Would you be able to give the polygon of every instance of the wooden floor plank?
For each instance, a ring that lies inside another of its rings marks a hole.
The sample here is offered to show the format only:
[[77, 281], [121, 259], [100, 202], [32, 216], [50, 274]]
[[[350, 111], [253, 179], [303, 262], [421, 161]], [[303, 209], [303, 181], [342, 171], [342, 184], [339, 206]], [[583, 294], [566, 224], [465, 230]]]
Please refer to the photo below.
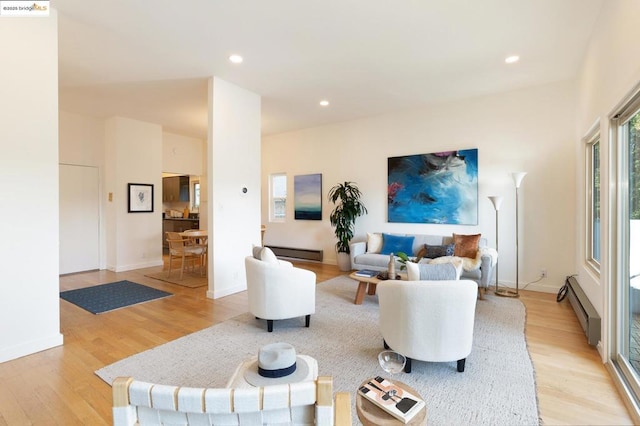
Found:
[[[159, 267], [119, 273], [100, 271], [65, 276], [60, 279], [60, 291], [123, 280], [128, 280], [173, 293], [171, 297], [99, 315], [94, 315], [65, 301], [60, 301], [61, 327], [65, 342], [63, 346], [0, 364], [0, 425], [49, 424], [111, 424], [111, 388], [95, 375], [94, 371], [108, 364], [226, 320], [247, 311], [246, 291], [215, 300], [206, 299], [206, 288], [186, 288], [146, 277], [145, 273], [161, 271]], [[573, 312], [566, 303], [556, 303], [555, 295], [522, 291], [520, 300], [527, 306], [526, 339], [535, 370], [541, 418], [545, 424], [633, 424], [631, 419], [595, 349], [589, 346]], [[311, 262], [295, 262], [297, 266], [315, 271], [318, 283], [342, 274], [335, 266]]]

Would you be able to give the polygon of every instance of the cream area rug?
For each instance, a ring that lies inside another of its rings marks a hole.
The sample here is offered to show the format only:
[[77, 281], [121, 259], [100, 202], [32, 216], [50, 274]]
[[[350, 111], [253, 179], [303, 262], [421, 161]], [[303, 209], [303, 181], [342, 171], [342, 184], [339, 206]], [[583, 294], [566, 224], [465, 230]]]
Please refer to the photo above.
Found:
[[[316, 312], [311, 318], [310, 328], [304, 328], [304, 318], [275, 321], [273, 334], [266, 331], [266, 323], [247, 313], [227, 321], [125, 359], [98, 370], [96, 374], [110, 385], [116, 376], [131, 376], [139, 380], [163, 384], [198, 387], [223, 387], [242, 361], [257, 354], [260, 346], [279, 341], [291, 343], [299, 353], [317, 358], [320, 374], [334, 377], [334, 391], [349, 391], [352, 396], [353, 420], [357, 422], [355, 410], [355, 393], [359, 384], [366, 379], [379, 375], [389, 377], [378, 364], [377, 355], [383, 349], [382, 338], [379, 332], [377, 296], [366, 296], [362, 305], [353, 305], [357, 283], [345, 276], [317, 284]], [[535, 386], [535, 376], [524, 336], [525, 310], [520, 300], [487, 295], [483, 301], [478, 299], [473, 350], [466, 362], [465, 372], [457, 373], [455, 363], [432, 363], [413, 361], [411, 374], [400, 373], [390, 377], [404, 382], [418, 391], [426, 402], [428, 425], [533, 425], [540, 424]]]

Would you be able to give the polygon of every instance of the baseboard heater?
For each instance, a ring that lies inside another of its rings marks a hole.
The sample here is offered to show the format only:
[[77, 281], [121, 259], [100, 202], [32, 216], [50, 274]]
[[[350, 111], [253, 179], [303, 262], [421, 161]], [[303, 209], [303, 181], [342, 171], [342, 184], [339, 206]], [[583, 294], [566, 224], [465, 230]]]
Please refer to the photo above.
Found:
[[568, 299], [575, 312], [579, 322], [587, 337], [588, 343], [593, 346], [597, 345], [601, 338], [601, 318], [581, 288], [576, 278], [572, 276], [567, 279], [568, 288], [567, 293]]
[[267, 246], [272, 250], [276, 256], [305, 260], [320, 261], [320, 263], [323, 259], [323, 250], [304, 249], [284, 247], [272, 246]]

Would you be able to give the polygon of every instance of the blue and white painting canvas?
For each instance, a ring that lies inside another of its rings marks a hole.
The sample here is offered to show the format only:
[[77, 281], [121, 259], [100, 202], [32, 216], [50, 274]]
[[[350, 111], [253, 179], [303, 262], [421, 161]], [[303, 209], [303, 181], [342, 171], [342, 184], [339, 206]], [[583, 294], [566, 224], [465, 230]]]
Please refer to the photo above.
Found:
[[306, 220], [322, 220], [322, 174], [310, 174], [305, 175], [294, 176], [294, 214], [295, 219]]
[[452, 151], [388, 158], [388, 222], [443, 224], [478, 225], [478, 149], [468, 149], [466, 150]]

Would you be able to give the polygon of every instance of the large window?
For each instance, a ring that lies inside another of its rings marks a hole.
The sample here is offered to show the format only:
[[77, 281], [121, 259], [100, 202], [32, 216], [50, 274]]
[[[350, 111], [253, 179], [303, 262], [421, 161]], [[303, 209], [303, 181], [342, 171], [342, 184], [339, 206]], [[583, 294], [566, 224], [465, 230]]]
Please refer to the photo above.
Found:
[[270, 205], [269, 209], [270, 215], [270, 221], [275, 222], [284, 222], [286, 218], [287, 179], [286, 174], [282, 173], [278, 173], [270, 175]]
[[601, 228], [600, 183], [600, 140], [599, 133], [596, 132], [589, 137], [586, 147], [587, 149], [586, 161], [587, 179], [587, 215], [587, 239], [586, 256], [588, 264], [592, 266], [598, 273], [600, 269], [601, 253]]

